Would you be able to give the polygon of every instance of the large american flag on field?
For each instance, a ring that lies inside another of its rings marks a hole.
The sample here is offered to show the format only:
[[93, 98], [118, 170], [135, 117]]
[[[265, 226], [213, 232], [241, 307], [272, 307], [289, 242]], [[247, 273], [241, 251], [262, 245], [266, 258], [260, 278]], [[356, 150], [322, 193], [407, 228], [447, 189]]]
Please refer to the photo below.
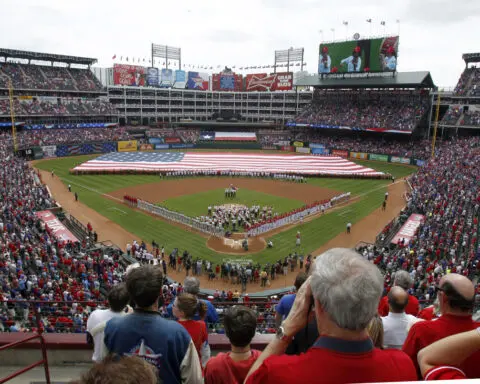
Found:
[[384, 174], [337, 156], [317, 156], [307, 155], [303, 156], [282, 154], [278, 155], [274, 154], [216, 153], [189, 152], [185, 153], [177, 152], [173, 153], [165, 152], [116, 152], [103, 155], [97, 158], [87, 161], [73, 169], [84, 172], [113, 171], [149, 171], [153, 172], [190, 171], [215, 171], [289, 173], [301, 175], [357, 175], [372, 176]]

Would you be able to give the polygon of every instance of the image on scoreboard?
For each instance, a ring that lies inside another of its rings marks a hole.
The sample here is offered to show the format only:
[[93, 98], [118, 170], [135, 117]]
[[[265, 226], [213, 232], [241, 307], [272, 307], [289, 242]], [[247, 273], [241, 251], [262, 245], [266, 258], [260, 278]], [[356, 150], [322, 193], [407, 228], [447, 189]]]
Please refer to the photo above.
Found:
[[396, 72], [397, 64], [399, 37], [395, 36], [382, 38], [355, 40], [341, 42], [323, 43], [319, 45], [319, 57], [318, 74], [343, 73], [382, 72]]

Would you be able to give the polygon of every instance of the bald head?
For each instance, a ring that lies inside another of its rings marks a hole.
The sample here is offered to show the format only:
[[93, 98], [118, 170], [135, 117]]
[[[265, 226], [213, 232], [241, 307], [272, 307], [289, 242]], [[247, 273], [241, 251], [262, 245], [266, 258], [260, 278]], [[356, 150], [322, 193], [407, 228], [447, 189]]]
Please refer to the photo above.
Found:
[[466, 277], [459, 274], [451, 273], [446, 275], [440, 280], [439, 287], [444, 296], [444, 298], [440, 297], [440, 302], [444, 304], [443, 312], [453, 312], [458, 311], [471, 313], [473, 309], [475, 290], [473, 283]]
[[408, 303], [409, 295], [404, 289], [399, 286], [393, 286], [388, 294], [388, 300], [391, 312], [396, 313], [403, 313]]

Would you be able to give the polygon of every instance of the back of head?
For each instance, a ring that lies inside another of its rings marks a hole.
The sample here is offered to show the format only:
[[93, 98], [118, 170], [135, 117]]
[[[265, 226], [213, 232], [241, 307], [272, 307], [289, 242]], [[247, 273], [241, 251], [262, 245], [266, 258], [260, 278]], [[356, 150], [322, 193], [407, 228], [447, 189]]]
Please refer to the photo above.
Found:
[[299, 273], [298, 273], [295, 280], [294, 285], [297, 291], [298, 291], [303, 284], [307, 279], [308, 277], [306, 273], [305, 272], [301, 272]]
[[407, 291], [412, 287], [413, 281], [410, 275], [407, 271], [397, 271], [395, 274], [394, 285], [402, 288], [406, 291]]
[[377, 267], [363, 258], [355, 250], [344, 248], [334, 248], [327, 251], [316, 258], [311, 280], [311, 287], [313, 296], [319, 303], [332, 322], [342, 329], [357, 331], [366, 329], [371, 320], [375, 316], [383, 288], [383, 278]]
[[187, 293], [179, 294], [175, 300], [175, 305], [178, 309], [184, 313], [187, 319], [192, 319], [197, 313], [202, 320], [206, 316], [207, 310], [207, 306], [205, 302], [199, 299], [194, 295]]
[[369, 334], [375, 347], [378, 348], [383, 349], [384, 333], [383, 323], [381, 318], [377, 313], [372, 319], [369, 324], [367, 328]]
[[183, 286], [184, 292], [189, 293], [194, 295], [198, 295], [199, 294], [200, 286], [200, 281], [195, 277], [188, 277], [184, 280], [184, 284]]
[[130, 299], [130, 297], [125, 283], [119, 283], [112, 287], [108, 293], [107, 297], [110, 308], [113, 312], [121, 312], [127, 305]]
[[403, 313], [408, 303], [409, 297], [408, 293], [404, 289], [399, 286], [395, 286], [391, 288], [388, 294], [388, 301], [391, 311], [395, 313]]
[[443, 299], [439, 297], [440, 305], [443, 312], [446, 308], [443, 308], [442, 301], [447, 301], [450, 312], [457, 312], [463, 314], [472, 314], [475, 300], [475, 290], [472, 282], [464, 276], [459, 274], [448, 274], [441, 279], [439, 286], [439, 291], [443, 292], [444, 296]]
[[156, 384], [158, 379], [155, 367], [139, 357], [120, 357], [116, 355], [110, 355], [101, 362], [93, 365], [89, 371], [83, 374], [81, 380], [71, 384]]
[[227, 310], [224, 316], [224, 322], [225, 332], [230, 341], [231, 344], [236, 347], [245, 347], [249, 345], [255, 334], [257, 322], [257, 317], [254, 311], [244, 306], [233, 306]]
[[163, 274], [160, 266], [144, 265], [130, 271], [126, 279], [126, 284], [129, 295], [136, 305], [140, 308], [147, 308], [156, 303], [160, 296], [163, 285]]

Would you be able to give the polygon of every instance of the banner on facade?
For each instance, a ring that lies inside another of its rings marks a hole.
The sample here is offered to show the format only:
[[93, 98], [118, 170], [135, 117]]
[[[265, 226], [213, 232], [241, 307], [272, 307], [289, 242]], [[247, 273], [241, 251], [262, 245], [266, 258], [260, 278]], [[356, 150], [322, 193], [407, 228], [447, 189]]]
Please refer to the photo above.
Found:
[[129, 141], [119, 141], [118, 144], [118, 152], [132, 152], [137, 151], [137, 142], [136, 140], [133, 140]]

